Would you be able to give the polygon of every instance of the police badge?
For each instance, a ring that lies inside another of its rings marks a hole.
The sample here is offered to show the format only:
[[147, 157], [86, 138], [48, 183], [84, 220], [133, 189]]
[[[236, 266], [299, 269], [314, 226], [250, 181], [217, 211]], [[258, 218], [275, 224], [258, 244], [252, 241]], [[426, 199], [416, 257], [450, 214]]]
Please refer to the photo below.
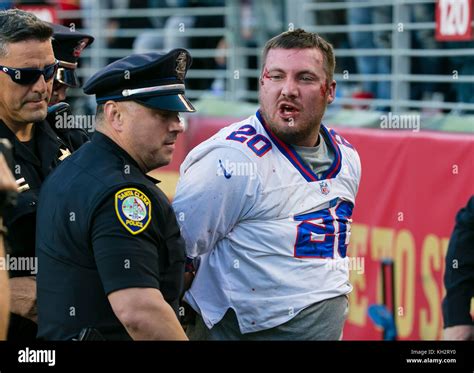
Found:
[[151, 220], [151, 200], [142, 192], [135, 188], [126, 188], [119, 191], [115, 194], [115, 206], [117, 217], [122, 224], [131, 234], [135, 235], [145, 230]]

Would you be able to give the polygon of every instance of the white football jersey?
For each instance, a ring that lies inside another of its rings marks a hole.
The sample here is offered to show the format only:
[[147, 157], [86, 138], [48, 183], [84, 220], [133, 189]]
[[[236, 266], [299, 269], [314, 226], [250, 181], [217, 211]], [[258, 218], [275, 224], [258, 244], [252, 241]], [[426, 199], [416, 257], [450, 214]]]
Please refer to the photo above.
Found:
[[351, 217], [361, 175], [360, 159], [354, 148], [334, 131], [321, 125], [321, 132], [336, 156], [332, 166], [318, 178], [291, 146], [276, 138], [257, 111], [257, 114], [223, 129], [191, 151], [181, 166], [179, 183], [173, 204], [186, 244], [188, 257], [198, 258], [199, 266], [192, 286], [185, 296], [185, 300], [201, 315], [209, 328], [219, 322], [230, 307], [236, 312], [241, 332], [246, 333], [268, 329], [285, 323], [305, 308], [317, 302], [349, 293], [352, 289], [349, 280], [347, 250], [350, 234]]

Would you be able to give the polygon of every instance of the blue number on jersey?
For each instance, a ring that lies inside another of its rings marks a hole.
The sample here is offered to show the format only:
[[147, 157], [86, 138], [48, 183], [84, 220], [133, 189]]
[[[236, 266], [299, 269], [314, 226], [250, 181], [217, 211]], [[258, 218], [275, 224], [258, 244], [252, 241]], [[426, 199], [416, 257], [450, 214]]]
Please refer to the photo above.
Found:
[[233, 132], [225, 139], [232, 140], [243, 143], [248, 140], [248, 136], [251, 136], [256, 134], [256, 132], [255, 128], [250, 125], [244, 125], [239, 128], [239, 130]]
[[[258, 156], [261, 157], [269, 151], [272, 147], [272, 146], [269, 140], [264, 136], [260, 134], [256, 134], [253, 138], [249, 140], [247, 144], [250, 149]], [[260, 146], [260, 143], [264, 144]], [[257, 146], [258, 143], [260, 147]]]
[[255, 128], [250, 125], [244, 125], [239, 128], [239, 130], [235, 131], [228, 135], [226, 139], [236, 141], [242, 143], [247, 142], [247, 145], [257, 156], [261, 157], [267, 153], [272, 147], [271, 141], [264, 136], [260, 134], [256, 134]]
[[[348, 226], [351, 222], [353, 204], [347, 201], [340, 201], [336, 205], [337, 199], [330, 202], [331, 207], [321, 210], [295, 216], [294, 219], [301, 222], [297, 228], [297, 235], [294, 247], [294, 257], [322, 258], [334, 258], [336, 248], [342, 258], [346, 257], [347, 250], [346, 237], [347, 239]], [[338, 238], [338, 243], [337, 248], [335, 247], [336, 235]]]

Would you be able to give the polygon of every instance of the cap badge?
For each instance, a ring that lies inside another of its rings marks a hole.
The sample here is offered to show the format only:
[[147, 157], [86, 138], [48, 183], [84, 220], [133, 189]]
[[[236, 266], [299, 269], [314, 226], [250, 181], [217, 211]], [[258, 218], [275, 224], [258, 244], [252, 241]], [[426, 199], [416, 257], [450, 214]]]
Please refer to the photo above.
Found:
[[83, 38], [85, 39], [80, 40], [74, 49], [73, 53], [74, 57], [80, 57], [81, 52], [87, 47], [88, 43], [88, 39], [87, 38]]
[[175, 70], [179, 79], [183, 81], [186, 73], [187, 60], [187, 56], [185, 52], [180, 52], [176, 60], [176, 68]]

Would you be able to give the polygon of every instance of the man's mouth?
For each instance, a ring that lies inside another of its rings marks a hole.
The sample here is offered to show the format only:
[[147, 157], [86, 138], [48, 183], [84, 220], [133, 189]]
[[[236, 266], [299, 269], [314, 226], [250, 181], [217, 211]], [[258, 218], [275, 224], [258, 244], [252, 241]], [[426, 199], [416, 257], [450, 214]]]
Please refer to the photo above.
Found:
[[43, 101], [30, 101], [26, 103], [32, 105], [37, 106], [41, 105], [45, 102]]
[[299, 112], [298, 108], [294, 105], [289, 103], [281, 103], [278, 107], [278, 112], [280, 116], [284, 119], [287, 119], [295, 117]]
[[45, 100], [43, 97], [42, 99], [33, 100], [29, 100], [25, 103], [29, 104], [27, 103], [38, 104], [44, 102]]
[[172, 140], [168, 140], [164, 142], [164, 145], [168, 145], [171, 146], [175, 145], [176, 141], [176, 139]]

